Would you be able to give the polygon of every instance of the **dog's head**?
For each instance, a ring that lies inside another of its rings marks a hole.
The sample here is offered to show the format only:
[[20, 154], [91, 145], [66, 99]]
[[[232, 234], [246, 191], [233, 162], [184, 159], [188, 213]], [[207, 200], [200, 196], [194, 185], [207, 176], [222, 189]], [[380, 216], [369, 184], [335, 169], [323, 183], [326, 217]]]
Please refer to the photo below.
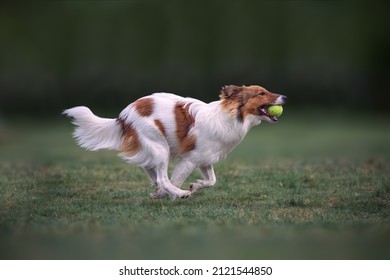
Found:
[[250, 86], [239, 86], [230, 85], [222, 87], [220, 95], [222, 107], [227, 110], [240, 121], [243, 122], [248, 115], [258, 116], [262, 120], [266, 120], [270, 122], [276, 122], [278, 119], [267, 112], [267, 107], [271, 105], [283, 105], [286, 101], [288, 97], [278, 94], [269, 92], [263, 87], [254, 85]]

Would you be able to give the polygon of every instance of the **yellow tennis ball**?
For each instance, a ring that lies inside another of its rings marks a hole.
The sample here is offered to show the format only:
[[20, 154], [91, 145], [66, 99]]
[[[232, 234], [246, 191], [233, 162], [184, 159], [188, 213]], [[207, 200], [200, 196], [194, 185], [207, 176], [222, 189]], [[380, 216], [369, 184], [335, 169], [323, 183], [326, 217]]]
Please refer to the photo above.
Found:
[[280, 105], [271, 105], [273, 106], [269, 106], [267, 110], [270, 115], [276, 117], [278, 117], [282, 115], [283, 111], [283, 107]]

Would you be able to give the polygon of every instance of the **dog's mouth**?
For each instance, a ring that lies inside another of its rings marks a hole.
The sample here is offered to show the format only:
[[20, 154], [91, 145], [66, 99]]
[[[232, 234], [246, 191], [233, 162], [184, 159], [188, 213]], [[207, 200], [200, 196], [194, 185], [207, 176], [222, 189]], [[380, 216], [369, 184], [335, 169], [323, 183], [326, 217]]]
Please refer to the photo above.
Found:
[[272, 123], [277, 122], [279, 117], [273, 116], [268, 112], [269, 107], [273, 105], [283, 105], [285, 104], [287, 100], [287, 96], [282, 95], [278, 95], [280, 96], [273, 102], [259, 107], [258, 110], [260, 116], [264, 116], [266, 120]]
[[271, 116], [268, 112], [268, 107], [272, 105], [263, 105], [258, 108], [259, 113], [261, 116], [265, 116], [270, 122], [277, 122], [278, 120], [278, 118], [274, 116]]

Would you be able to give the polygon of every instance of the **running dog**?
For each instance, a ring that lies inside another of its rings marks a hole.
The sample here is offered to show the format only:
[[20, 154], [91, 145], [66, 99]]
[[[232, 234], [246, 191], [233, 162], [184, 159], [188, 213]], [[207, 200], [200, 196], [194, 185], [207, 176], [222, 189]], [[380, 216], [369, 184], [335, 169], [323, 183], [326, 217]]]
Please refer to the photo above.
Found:
[[[73, 136], [81, 147], [93, 151], [103, 149], [118, 150], [119, 154], [125, 161], [142, 167], [147, 173], [152, 183], [157, 190], [149, 195], [153, 198], [161, 198], [168, 195], [173, 199], [178, 198], [186, 198], [199, 189], [215, 186], [216, 180], [213, 165], [222, 159], [238, 145], [252, 127], [260, 124], [263, 120], [273, 123], [277, 121], [276, 117], [270, 115], [267, 111], [267, 107], [271, 105], [283, 105], [288, 97], [273, 93], [260, 86], [239, 86], [229, 85], [222, 88], [219, 96], [220, 100], [208, 103], [192, 98], [186, 98], [168, 93], [156, 93], [140, 98], [126, 107], [116, 119], [101, 118], [94, 115], [88, 107], [80, 106], [65, 110], [63, 113], [71, 118], [76, 126]], [[199, 170], [203, 178], [190, 185], [189, 190], [184, 190], [180, 188], [186, 179], [195, 169]], [[168, 177], [168, 164], [171, 157], [181, 158], [173, 171], [171, 178]]]

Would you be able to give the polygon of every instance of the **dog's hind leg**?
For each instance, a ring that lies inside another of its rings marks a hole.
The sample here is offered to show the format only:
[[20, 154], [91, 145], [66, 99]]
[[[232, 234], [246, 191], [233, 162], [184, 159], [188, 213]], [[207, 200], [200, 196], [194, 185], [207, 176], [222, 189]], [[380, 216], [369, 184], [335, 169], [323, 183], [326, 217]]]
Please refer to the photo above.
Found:
[[199, 169], [204, 179], [202, 180], [197, 180], [197, 182], [190, 185], [190, 191], [193, 193], [200, 189], [214, 186], [216, 182], [216, 178], [212, 164], [211, 166], [201, 167]]
[[157, 175], [155, 171], [155, 169], [146, 167], [144, 168], [147, 173], [150, 180], [152, 186], [157, 186]]
[[144, 168], [147, 173], [150, 180], [152, 186], [156, 188], [156, 191], [150, 193], [150, 197], [156, 199], [162, 198], [168, 195], [168, 193], [162, 189], [158, 187], [157, 182], [157, 174], [155, 169], [153, 168], [146, 167]]

